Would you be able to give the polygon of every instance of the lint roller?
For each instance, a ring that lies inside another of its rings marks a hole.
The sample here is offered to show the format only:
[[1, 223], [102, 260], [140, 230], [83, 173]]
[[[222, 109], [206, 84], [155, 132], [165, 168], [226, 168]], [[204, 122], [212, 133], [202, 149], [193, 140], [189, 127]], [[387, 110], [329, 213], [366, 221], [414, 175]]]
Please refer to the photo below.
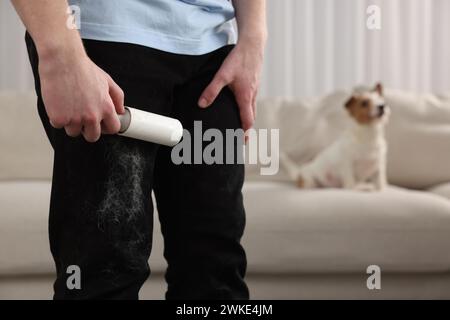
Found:
[[121, 127], [118, 135], [145, 141], [168, 146], [173, 146], [180, 142], [183, 135], [183, 129], [182, 124], [178, 120], [152, 113], [147, 112], [133, 108], [125, 107], [125, 113], [119, 116]]

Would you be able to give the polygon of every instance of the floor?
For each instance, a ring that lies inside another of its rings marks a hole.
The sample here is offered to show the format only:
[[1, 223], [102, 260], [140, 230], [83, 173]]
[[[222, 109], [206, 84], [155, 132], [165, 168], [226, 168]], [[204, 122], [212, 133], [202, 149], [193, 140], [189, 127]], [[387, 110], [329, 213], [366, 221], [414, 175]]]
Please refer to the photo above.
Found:
[[[46, 300], [51, 298], [52, 292], [52, 278], [47, 276], [40, 277], [34, 277], [15, 279], [16, 278], [4, 279], [0, 279], [0, 300]], [[164, 299], [164, 294], [166, 286], [162, 275], [152, 275], [152, 277], [146, 282], [141, 290], [140, 299], [147, 300]]]
[[[34, 277], [17, 279], [4, 279], [0, 280], [0, 300], [45, 300], [50, 298], [52, 294], [52, 278], [50, 277], [43, 276], [38, 278]], [[166, 285], [162, 275], [153, 275], [145, 284], [141, 290], [140, 298], [144, 300], [164, 299], [164, 294], [166, 287]], [[261, 281], [256, 277], [251, 277], [247, 279], [249, 287], [250, 287], [258, 292], [266, 292], [266, 290], [258, 285]], [[257, 299], [270, 299], [269, 294], [261, 294], [253, 297]], [[286, 294], [290, 291], [286, 287]]]
[[[450, 299], [450, 278], [449, 274], [428, 276], [418, 275], [406, 275], [384, 276], [382, 283], [382, 290], [367, 290], [365, 277], [346, 275], [342, 275], [338, 277], [331, 275], [308, 275], [302, 276], [285, 275], [281, 276], [269, 275], [251, 275], [247, 277], [247, 282], [250, 289], [252, 299], [262, 300], [271, 299], [397, 299]], [[50, 299], [52, 294], [52, 277], [48, 276], [8, 278], [0, 278], [0, 300], [43, 300]], [[151, 278], [147, 281], [141, 291], [141, 299], [145, 300], [164, 299], [165, 283], [162, 274], [153, 274]]]

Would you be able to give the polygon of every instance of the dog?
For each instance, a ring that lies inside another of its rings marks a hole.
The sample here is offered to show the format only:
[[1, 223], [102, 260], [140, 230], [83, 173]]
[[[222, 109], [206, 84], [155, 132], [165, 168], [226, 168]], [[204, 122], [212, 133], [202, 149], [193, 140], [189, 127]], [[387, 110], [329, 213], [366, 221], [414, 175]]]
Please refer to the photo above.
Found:
[[386, 168], [387, 145], [384, 135], [384, 129], [389, 117], [390, 110], [385, 102], [382, 84], [377, 84], [374, 89], [353, 94], [345, 104], [345, 108], [352, 120], [349, 126], [336, 141], [322, 151], [310, 162], [300, 168], [285, 154], [281, 155], [281, 162], [286, 168], [290, 176], [296, 181], [299, 188], [342, 188], [368, 191], [384, 189], [387, 185]]

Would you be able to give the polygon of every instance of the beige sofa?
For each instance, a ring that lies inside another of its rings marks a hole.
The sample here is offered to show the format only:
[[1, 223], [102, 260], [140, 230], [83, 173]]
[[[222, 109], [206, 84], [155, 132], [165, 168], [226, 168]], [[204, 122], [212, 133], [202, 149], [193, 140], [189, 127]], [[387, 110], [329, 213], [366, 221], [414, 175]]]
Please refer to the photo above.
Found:
[[[293, 299], [316, 298], [450, 298], [450, 172], [450, 97], [429, 95], [409, 94], [388, 89], [386, 98], [392, 109], [392, 116], [387, 131], [389, 145], [388, 176], [393, 186], [382, 192], [372, 193], [337, 190], [299, 191], [286, 178], [282, 171], [275, 176], [260, 176], [258, 165], [248, 166], [244, 192], [247, 214], [247, 230], [243, 241], [248, 253], [248, 279], [253, 298]], [[47, 219], [52, 159], [52, 152], [38, 119], [34, 94], [0, 94], [0, 299], [19, 298], [50, 298], [52, 276], [54, 268], [49, 252], [47, 236]], [[324, 97], [309, 99], [273, 99], [260, 101], [257, 128], [280, 128], [280, 148], [301, 164], [329, 143], [342, 129], [347, 121], [342, 104], [350, 92], [340, 91]], [[164, 284], [161, 276], [165, 269], [160, 231], [157, 227], [154, 237], [155, 243], [150, 262], [155, 277], [144, 287], [142, 297], [147, 298], [163, 297]], [[369, 290], [366, 285], [367, 276], [366, 269], [370, 264], [381, 267], [381, 290]]]

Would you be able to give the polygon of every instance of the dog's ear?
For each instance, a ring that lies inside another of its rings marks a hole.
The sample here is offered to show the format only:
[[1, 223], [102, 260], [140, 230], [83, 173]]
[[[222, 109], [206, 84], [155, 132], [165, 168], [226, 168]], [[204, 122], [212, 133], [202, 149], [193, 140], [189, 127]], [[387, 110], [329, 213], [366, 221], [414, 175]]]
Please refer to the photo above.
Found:
[[354, 94], [345, 104], [345, 108], [348, 109], [349, 109], [352, 104], [356, 101], [356, 98]]
[[375, 91], [381, 96], [383, 96], [383, 93], [384, 89], [382, 84], [381, 83], [377, 83], [374, 90]]

